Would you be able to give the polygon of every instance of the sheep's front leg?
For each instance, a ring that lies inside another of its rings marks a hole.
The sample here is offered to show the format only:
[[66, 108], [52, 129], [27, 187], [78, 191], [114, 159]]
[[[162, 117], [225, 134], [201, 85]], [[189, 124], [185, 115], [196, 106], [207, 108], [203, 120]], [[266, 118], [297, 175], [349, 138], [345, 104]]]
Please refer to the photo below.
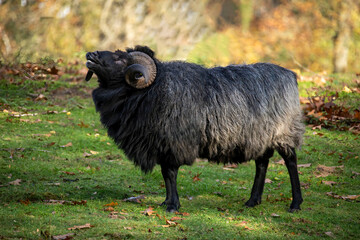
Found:
[[171, 168], [167, 166], [162, 165], [161, 168], [162, 174], [165, 182], [166, 190], [166, 197], [165, 201], [160, 205], [166, 205], [167, 207], [166, 211], [171, 212], [176, 212], [180, 208], [180, 204], [177, 189], [177, 178], [178, 168]]
[[250, 199], [244, 204], [249, 207], [253, 207], [260, 204], [265, 182], [265, 178], [268, 166], [269, 160], [272, 156], [274, 151], [272, 150], [267, 150], [263, 156], [255, 160], [256, 166], [256, 173], [253, 186], [252, 188], [251, 195]]
[[286, 151], [285, 149], [278, 149], [279, 154], [283, 157], [284, 161], [289, 173], [292, 190], [292, 196], [293, 200], [290, 206], [289, 212], [293, 212], [297, 210], [300, 210], [300, 206], [303, 201], [302, 195], [301, 193], [300, 184], [297, 167], [297, 158], [296, 153], [294, 148], [290, 148]]

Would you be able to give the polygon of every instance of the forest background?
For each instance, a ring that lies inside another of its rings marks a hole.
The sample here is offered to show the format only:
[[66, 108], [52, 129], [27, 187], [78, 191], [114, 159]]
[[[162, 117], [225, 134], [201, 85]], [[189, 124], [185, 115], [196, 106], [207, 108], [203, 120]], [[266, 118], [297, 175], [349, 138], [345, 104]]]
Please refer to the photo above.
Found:
[[[0, 239], [277, 239], [360, 239], [360, 191], [360, 60], [360, 0], [138, 0], [0, 0]], [[166, 190], [159, 165], [149, 174], [142, 174], [108, 137], [91, 100], [91, 91], [99, 85], [96, 81], [86, 82], [85, 52], [90, 51], [124, 49], [136, 45], [147, 45], [153, 49], [160, 60], [185, 60], [208, 66], [261, 62], [271, 62], [294, 70], [298, 75], [299, 96], [306, 126], [303, 148], [298, 151], [298, 169], [304, 200], [301, 212], [287, 213], [291, 199], [290, 182], [283, 160], [277, 154], [271, 159], [268, 170], [262, 204], [254, 208], [245, 208], [244, 204], [249, 196], [255, 173], [255, 163], [218, 165], [199, 158], [192, 167], [184, 166], [179, 170], [178, 183], [182, 207], [177, 215], [165, 212], [165, 208], [158, 206], [164, 199]]]
[[6, 63], [17, 61], [34, 61], [45, 57], [69, 59], [83, 59], [85, 51], [91, 51], [100, 49], [115, 50], [142, 44], [147, 45], [154, 49], [160, 59], [176, 59], [187, 60], [209, 66], [242, 63], [251, 63], [260, 61], [277, 63], [285, 67], [317, 72], [358, 72], [360, 68], [360, 26], [359, 0], [204, 0], [200, 1], [184, 0], [173, 1], [169, 0], [142, 0], [138, 1], [112, 0], [97, 1], [93, 0], [0, 0], [0, 60]]

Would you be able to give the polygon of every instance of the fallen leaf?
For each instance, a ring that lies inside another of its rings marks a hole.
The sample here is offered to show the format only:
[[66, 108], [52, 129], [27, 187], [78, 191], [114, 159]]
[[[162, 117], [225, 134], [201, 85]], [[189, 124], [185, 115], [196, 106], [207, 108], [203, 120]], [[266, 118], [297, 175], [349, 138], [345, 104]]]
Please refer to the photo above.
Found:
[[45, 113], [48, 114], [58, 114], [58, 111], [53, 111], [49, 110]]
[[89, 157], [93, 155], [92, 154], [85, 152], [84, 152], [83, 156], [85, 157]]
[[186, 216], [190, 216], [190, 214], [186, 212], [177, 212], [174, 214], [179, 215]]
[[345, 196], [340, 196], [343, 198], [341, 199], [348, 200], [355, 200], [360, 197], [360, 195], [349, 195]]
[[113, 211], [111, 212], [110, 213], [108, 217], [112, 219], [127, 219], [123, 216], [119, 216], [118, 213], [118, 212]]
[[281, 216], [275, 213], [272, 213], [271, 216], [275, 218], [279, 218]]
[[165, 228], [172, 227], [170, 225], [160, 225], [161, 227]]
[[323, 184], [332, 186], [333, 185], [338, 184], [336, 182], [332, 181], [322, 181]]
[[193, 179], [193, 183], [194, 182], [202, 180], [198, 177], [202, 174], [200, 173], [196, 174], [192, 179]]
[[344, 166], [343, 165], [339, 166], [332, 166], [318, 165], [317, 170], [316, 168], [317, 172], [315, 175], [317, 178], [320, 177], [325, 177], [333, 173], [334, 173], [339, 169], [343, 169]]
[[333, 233], [331, 232], [325, 232], [325, 236], [326, 235], [333, 238], [335, 237]]
[[306, 183], [300, 182], [301, 187], [305, 188], [303, 189], [308, 189], [310, 187], [310, 183]]
[[16, 180], [9, 182], [8, 185], [20, 185], [20, 182], [23, 180], [19, 179], [16, 179]]
[[360, 173], [353, 171], [352, 172], [353, 175], [350, 177], [355, 179], [359, 174], [360, 176]]
[[60, 183], [56, 182], [58, 183], [45, 183], [45, 185], [55, 186], [59, 186], [62, 184]]
[[64, 171], [63, 173], [67, 174], [68, 175], [75, 175], [75, 173], [73, 172]]
[[333, 155], [337, 152], [335, 151], [330, 151], [332, 152], [328, 153], [329, 156]]
[[310, 103], [310, 100], [306, 97], [301, 97], [300, 95], [299, 100], [300, 98], [300, 103], [302, 104], [306, 104]]
[[51, 137], [52, 136], [51, 133], [46, 133], [48, 134], [33, 134], [31, 135], [36, 137], [39, 136], [41, 137], [42, 136], [47, 137]]
[[73, 238], [72, 235], [73, 237], [74, 233], [68, 233], [68, 234], [53, 236], [52, 237], [53, 240], [69, 240]]
[[70, 142], [66, 144], [61, 146], [60, 147], [64, 148], [69, 147], [73, 145], [71, 142]]
[[265, 179], [265, 183], [272, 183], [272, 180], [271, 180], [267, 178]]
[[94, 151], [90, 150], [90, 153], [93, 155], [95, 155], [99, 153], [99, 152]]
[[173, 221], [167, 220], [166, 219], [166, 223], [169, 225], [177, 225], [178, 223]]
[[235, 169], [231, 168], [229, 168], [223, 167], [223, 170], [231, 171], [235, 171]]
[[312, 130], [316, 130], [317, 129], [321, 130], [322, 128], [322, 124], [312, 127]]
[[44, 200], [45, 203], [49, 205], [58, 204], [64, 204], [65, 200], [55, 200], [52, 199], [48, 200]]
[[315, 113], [315, 109], [314, 109], [306, 114], [308, 115], [306, 116], [313, 115]]
[[250, 230], [255, 230], [253, 229], [252, 229], [245, 225], [249, 222], [243, 221], [242, 222], [234, 224], [234, 226], [240, 226], [245, 228], [243, 229]]
[[58, 204], [65, 205], [85, 205], [87, 204], [87, 200], [75, 201], [58, 200], [51, 199], [49, 200], [44, 200], [45, 204], [50, 205]]
[[313, 132], [313, 135], [317, 135], [321, 137], [325, 134], [318, 132]]
[[147, 216], [150, 216], [156, 212], [155, 210], [154, 212], [152, 207], [147, 208], [145, 211], [140, 212]]
[[130, 202], [141, 203], [141, 199], [145, 199], [145, 196], [143, 195], [139, 195], [141, 196], [134, 197], [130, 197], [126, 199], [122, 200], [126, 202]]
[[106, 211], [110, 211], [110, 212], [114, 211], [114, 208], [113, 207], [109, 207], [103, 210]]
[[223, 168], [238, 168], [238, 164], [227, 164], [226, 166], [225, 164]]
[[255, 230], [248, 227], [248, 226], [244, 226], [244, 229], [247, 230]]
[[45, 147], [49, 147], [55, 145], [55, 142], [52, 142], [47, 144], [46, 143]]
[[308, 164], [301, 164], [297, 165], [298, 168], [302, 168], [300, 167], [307, 168], [309, 167], [313, 164], [310, 163], [306, 163]]
[[84, 124], [84, 123], [82, 120], [80, 124], [76, 124], [80, 127], [83, 128], [87, 128], [90, 126], [88, 124]]
[[70, 201], [70, 203], [65, 202], [67, 203], [65, 204], [76, 205], [86, 205], [87, 204], [87, 200], [83, 200], [79, 201]]
[[94, 226], [89, 223], [87, 223], [84, 225], [74, 226], [67, 229], [70, 230], [75, 230], [86, 229], [94, 227]]
[[20, 117], [30, 116], [34, 116], [39, 115], [37, 113], [23, 114], [13, 112], [10, 114], [9, 112], [9, 116], [21, 118]]
[[285, 163], [284, 159], [280, 159], [280, 160], [275, 162], [276, 164], [285, 165]]
[[48, 99], [44, 96], [46, 95], [40, 94], [33, 100], [37, 101], [44, 100], [46, 101]]
[[247, 224], [247, 222], [245, 221], [241, 221], [243, 222], [237, 223], [236, 222], [235, 226], [243, 226]]
[[184, 218], [179, 217], [175, 216], [171, 218], [170, 221], [173, 221], [184, 220]]
[[114, 206], [118, 206], [118, 203], [116, 202], [112, 202], [108, 204], [103, 205], [105, 206], [109, 206], [113, 207]]
[[336, 199], [351, 200], [355, 200], [360, 197], [360, 195], [350, 195], [342, 196], [337, 194], [333, 192], [328, 192], [325, 194]]
[[351, 89], [346, 86], [345, 85], [342, 91], [347, 93], [351, 93], [352, 92]]

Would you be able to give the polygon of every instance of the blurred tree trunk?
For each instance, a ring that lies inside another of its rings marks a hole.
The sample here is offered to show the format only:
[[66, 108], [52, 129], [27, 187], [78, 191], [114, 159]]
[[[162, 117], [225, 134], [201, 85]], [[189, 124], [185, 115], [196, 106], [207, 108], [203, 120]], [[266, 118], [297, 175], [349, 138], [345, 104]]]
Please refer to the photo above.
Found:
[[339, 14], [337, 21], [337, 29], [336, 34], [334, 38], [334, 57], [333, 55], [334, 72], [344, 72], [347, 70], [348, 60], [349, 46], [351, 39], [351, 6], [352, 0], [343, 0], [339, 2], [340, 7]]
[[243, 32], [249, 32], [250, 28], [250, 25], [253, 18], [254, 8], [254, 4], [253, 0], [240, 0], [240, 5], [239, 3], [240, 8], [241, 20], [241, 27]]

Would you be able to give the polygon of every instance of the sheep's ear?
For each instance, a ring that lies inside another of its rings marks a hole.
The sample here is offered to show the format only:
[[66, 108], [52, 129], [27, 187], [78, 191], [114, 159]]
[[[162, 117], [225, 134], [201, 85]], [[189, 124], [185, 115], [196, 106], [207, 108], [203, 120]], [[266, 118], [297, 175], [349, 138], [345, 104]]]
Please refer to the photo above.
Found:
[[146, 54], [152, 58], [155, 56], [155, 55], [154, 51], [149, 48], [150, 47], [145, 46], [141, 46], [137, 45], [134, 49], [127, 49], [127, 51], [128, 53], [133, 52], [142, 52]]
[[137, 51], [136, 51], [128, 53], [131, 57], [131, 63], [125, 70], [125, 79], [127, 83], [131, 86], [136, 88], [139, 89], [145, 88], [151, 85], [155, 79], [157, 71], [155, 62], [154, 61], [150, 56], [143, 52]]

